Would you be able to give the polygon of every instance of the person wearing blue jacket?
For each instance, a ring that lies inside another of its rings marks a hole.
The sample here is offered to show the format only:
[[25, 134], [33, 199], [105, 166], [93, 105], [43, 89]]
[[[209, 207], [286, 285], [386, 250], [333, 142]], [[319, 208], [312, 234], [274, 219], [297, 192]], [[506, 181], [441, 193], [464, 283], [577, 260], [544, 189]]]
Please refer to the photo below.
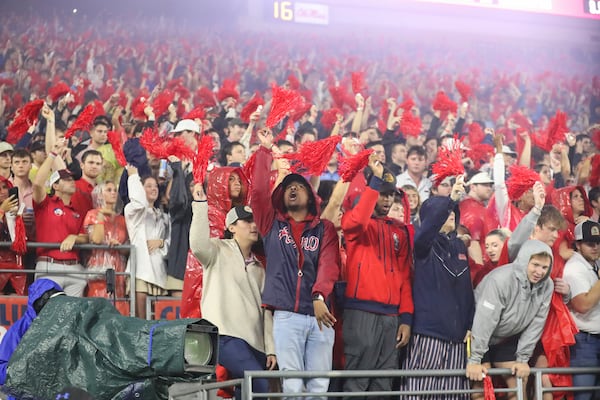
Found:
[[47, 279], [38, 279], [30, 285], [26, 312], [22, 317], [11, 326], [2, 339], [0, 343], [0, 385], [4, 385], [6, 378], [6, 373], [9, 361], [11, 356], [34, 320], [45, 303], [45, 301], [35, 302], [44, 297], [47, 292], [51, 294], [64, 294], [63, 289], [54, 281]]
[[[409, 370], [430, 369], [465, 369], [467, 358], [465, 342], [469, 336], [475, 307], [474, 297], [467, 258], [467, 248], [455, 232], [459, 222], [459, 212], [458, 201], [464, 192], [464, 179], [460, 176], [453, 186], [450, 196], [434, 196], [425, 201], [420, 210], [421, 226], [416, 230], [414, 245], [414, 271], [413, 294], [414, 309], [412, 329], [413, 333], [403, 368]], [[465, 376], [428, 377], [410, 377], [406, 379], [403, 389], [412, 391], [431, 390], [466, 390], [470, 386]], [[461, 399], [468, 400], [469, 394], [444, 395], [439, 397], [433, 396], [427, 398]], [[407, 399], [417, 399], [421, 396], [408, 396]]]
[[[257, 133], [262, 145], [257, 150], [252, 176], [251, 205], [258, 230], [263, 239], [266, 261], [265, 279], [262, 302], [267, 308], [274, 310], [273, 321], [273, 336], [277, 360], [281, 370], [302, 371], [323, 371], [331, 369], [334, 338], [333, 324], [337, 321], [328, 308], [335, 281], [339, 276], [339, 240], [333, 224], [329, 221], [320, 219], [319, 200], [309, 183], [302, 175], [290, 173], [270, 192], [269, 178], [272, 162], [273, 134], [266, 129]], [[311, 378], [307, 379], [285, 378], [283, 382], [283, 393], [301, 393], [305, 386], [307, 392], [319, 393], [328, 391], [329, 378]]]

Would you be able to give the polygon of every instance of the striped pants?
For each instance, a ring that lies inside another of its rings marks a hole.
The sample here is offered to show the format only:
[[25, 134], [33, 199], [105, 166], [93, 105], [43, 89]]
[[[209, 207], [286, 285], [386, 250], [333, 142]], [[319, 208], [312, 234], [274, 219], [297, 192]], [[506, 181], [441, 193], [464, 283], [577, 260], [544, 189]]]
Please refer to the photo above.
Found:
[[[431, 337], [414, 334], [411, 339], [403, 369], [407, 370], [446, 369], [466, 369], [466, 350], [464, 342], [455, 343]], [[407, 377], [402, 386], [402, 390], [406, 391], [429, 390], [469, 390], [469, 382], [463, 374], [462, 376], [416, 377]], [[426, 399], [431, 400], [470, 400], [469, 394], [440, 394], [434, 395], [402, 396], [404, 400]]]

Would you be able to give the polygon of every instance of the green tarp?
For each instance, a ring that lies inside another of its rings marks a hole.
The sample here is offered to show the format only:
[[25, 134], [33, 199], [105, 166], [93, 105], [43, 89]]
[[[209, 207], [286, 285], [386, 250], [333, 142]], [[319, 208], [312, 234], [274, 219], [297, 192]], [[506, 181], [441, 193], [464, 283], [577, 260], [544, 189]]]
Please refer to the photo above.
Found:
[[195, 382], [204, 375], [184, 373], [184, 335], [187, 326], [199, 320], [186, 319], [170, 321], [150, 321], [121, 316], [107, 300], [96, 298], [76, 298], [65, 296], [59, 296], [50, 300], [32, 324], [9, 361], [4, 390], [22, 399], [53, 399], [60, 390], [68, 386], [84, 389], [99, 400], [124, 399], [134, 383], [142, 399], [166, 399], [168, 386], [177, 382]]

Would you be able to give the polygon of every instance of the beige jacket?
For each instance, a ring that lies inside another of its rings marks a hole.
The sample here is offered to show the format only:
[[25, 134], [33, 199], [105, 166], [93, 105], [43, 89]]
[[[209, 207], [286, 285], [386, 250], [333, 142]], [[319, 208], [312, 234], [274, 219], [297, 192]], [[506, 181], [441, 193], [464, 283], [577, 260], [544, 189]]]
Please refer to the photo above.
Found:
[[261, 299], [265, 276], [265, 270], [261, 263], [255, 259], [246, 263], [237, 242], [233, 239], [209, 238], [208, 206], [206, 202], [194, 202], [192, 206], [193, 216], [190, 231], [190, 248], [193, 253], [202, 264], [204, 271], [201, 304], [202, 316], [214, 324], [219, 328], [219, 334], [235, 337], [245, 340], [250, 346], [268, 355], [275, 354], [272, 330], [272, 312], [263, 308]]

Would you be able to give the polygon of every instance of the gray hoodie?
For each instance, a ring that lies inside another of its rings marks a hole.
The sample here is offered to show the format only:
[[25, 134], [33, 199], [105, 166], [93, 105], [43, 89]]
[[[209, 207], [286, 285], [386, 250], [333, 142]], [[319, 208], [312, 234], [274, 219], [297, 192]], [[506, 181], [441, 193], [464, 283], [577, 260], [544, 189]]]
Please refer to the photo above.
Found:
[[480, 364], [483, 356], [488, 350], [490, 345], [496, 344], [512, 336], [520, 335], [516, 352], [516, 362], [528, 362], [540, 337], [544, 327], [549, 308], [554, 285], [549, 277], [552, 265], [543, 279], [532, 285], [527, 278], [527, 267], [532, 254], [547, 253], [553, 261], [551, 248], [543, 242], [535, 240], [527, 240], [522, 246], [514, 262], [495, 269], [487, 275], [477, 287], [475, 293], [476, 309], [472, 329], [472, 343], [469, 363]]

